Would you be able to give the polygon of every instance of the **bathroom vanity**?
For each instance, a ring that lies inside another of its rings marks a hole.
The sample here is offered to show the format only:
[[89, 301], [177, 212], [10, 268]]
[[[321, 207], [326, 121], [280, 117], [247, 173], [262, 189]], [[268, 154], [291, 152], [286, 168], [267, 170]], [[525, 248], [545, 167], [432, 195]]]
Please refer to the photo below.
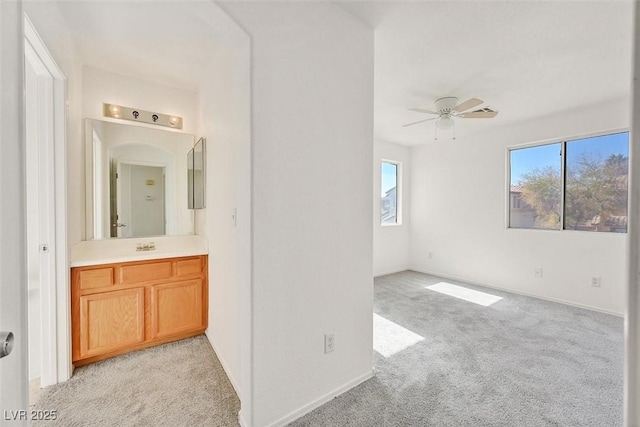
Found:
[[[137, 255], [132, 251], [128, 258], [148, 258], [129, 261], [109, 262], [76, 260], [71, 270], [72, 325], [72, 359], [75, 366], [79, 366], [123, 353], [189, 337], [203, 333], [207, 326], [208, 306], [208, 255], [196, 255], [155, 258], [163, 253]], [[119, 241], [108, 241], [113, 248]], [[92, 243], [96, 246], [96, 242], [82, 242], [86, 245]], [[195, 245], [192, 250], [201, 253]], [[198, 237], [192, 236], [191, 240], [197, 241]], [[120, 259], [126, 259], [121, 253]]]

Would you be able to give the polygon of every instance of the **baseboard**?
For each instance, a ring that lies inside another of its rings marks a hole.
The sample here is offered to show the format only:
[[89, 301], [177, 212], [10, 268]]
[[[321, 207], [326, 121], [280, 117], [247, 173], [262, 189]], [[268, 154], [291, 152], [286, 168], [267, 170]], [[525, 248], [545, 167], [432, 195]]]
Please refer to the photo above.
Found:
[[378, 273], [374, 273], [374, 278], [392, 274], [399, 273], [405, 271], [412, 270], [408, 267], [407, 267], [400, 269], [386, 272]]
[[209, 328], [205, 332], [205, 336], [206, 336], [223, 368], [227, 377], [231, 383], [236, 393], [241, 401], [242, 401], [241, 397], [241, 393], [239, 392], [239, 388], [236, 382], [231, 374], [227, 364], [224, 359], [221, 355], [212, 339], [208, 334]]
[[498, 290], [511, 293], [538, 299], [557, 303], [607, 314], [619, 317], [624, 317], [624, 313], [607, 310], [596, 307], [581, 304], [569, 301], [551, 298], [543, 296], [520, 291], [498, 286], [492, 285], [445, 274], [413, 268], [409, 270], [421, 273], [458, 281], [464, 282], [475, 285]]
[[374, 370], [373, 369], [347, 383], [304, 406], [290, 413], [284, 417], [269, 425], [269, 427], [281, 427], [290, 423], [303, 416], [333, 399], [338, 396], [375, 376]]
[[242, 410], [240, 410], [238, 414], [238, 422], [240, 426], [241, 427], [249, 427], [249, 424], [245, 421]]

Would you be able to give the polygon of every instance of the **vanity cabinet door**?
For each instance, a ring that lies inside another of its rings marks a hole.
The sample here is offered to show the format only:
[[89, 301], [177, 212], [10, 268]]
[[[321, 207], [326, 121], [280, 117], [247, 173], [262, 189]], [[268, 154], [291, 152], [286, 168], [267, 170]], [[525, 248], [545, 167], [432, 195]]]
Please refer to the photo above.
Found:
[[86, 295], [79, 297], [80, 319], [80, 358], [89, 357], [122, 349], [144, 342], [144, 288], [133, 288], [125, 290]]
[[161, 284], [151, 286], [151, 335], [154, 339], [178, 334], [205, 327], [205, 314], [203, 314], [203, 283], [201, 279], [195, 279], [178, 282]]

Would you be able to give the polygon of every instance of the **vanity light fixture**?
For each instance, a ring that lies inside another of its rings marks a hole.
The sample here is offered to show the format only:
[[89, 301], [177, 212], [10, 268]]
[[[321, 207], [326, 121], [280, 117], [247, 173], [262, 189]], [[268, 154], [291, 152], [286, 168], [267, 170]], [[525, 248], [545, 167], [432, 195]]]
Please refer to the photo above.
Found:
[[119, 106], [112, 104], [109, 106], [109, 110], [111, 114], [111, 116], [115, 118], [119, 118], [120, 116], [120, 110]]
[[106, 117], [135, 121], [163, 126], [179, 129], [183, 129], [183, 119], [178, 116], [156, 113], [108, 103], [103, 103], [103, 115]]

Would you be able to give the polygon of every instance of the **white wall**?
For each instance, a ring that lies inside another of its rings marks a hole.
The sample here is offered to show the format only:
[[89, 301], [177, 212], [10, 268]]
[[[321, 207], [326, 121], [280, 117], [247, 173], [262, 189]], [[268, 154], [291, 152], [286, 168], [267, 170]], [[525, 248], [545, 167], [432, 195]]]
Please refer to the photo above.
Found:
[[[373, 33], [332, 3], [227, 3], [224, 7], [252, 37], [252, 196], [253, 250], [253, 412], [248, 424], [254, 426], [281, 425], [370, 376], [372, 372], [372, 245], [373, 69]], [[335, 352], [324, 355], [324, 333], [335, 333]]]
[[[251, 231], [251, 123], [250, 39], [247, 34], [214, 3], [200, 3], [190, 5], [197, 10], [197, 14], [220, 33], [222, 40], [215, 51], [206, 53], [211, 56], [210, 76], [200, 89], [198, 100], [199, 127], [198, 136], [206, 137], [206, 177], [205, 196], [206, 208], [196, 211], [196, 233], [209, 238], [209, 324], [207, 335], [241, 401], [241, 415], [246, 419], [251, 419]], [[236, 209], [238, 222], [233, 222], [232, 213]]]
[[[409, 266], [410, 219], [411, 215], [410, 203], [411, 199], [410, 167], [410, 151], [409, 147], [377, 140], [374, 143], [373, 173], [374, 177], [373, 188], [373, 273], [376, 276], [407, 270]], [[401, 225], [381, 225], [380, 220], [381, 172], [381, 162], [384, 160], [396, 161], [401, 163], [400, 192], [399, 204], [402, 212]]]
[[[112, 103], [129, 107], [183, 117], [183, 130], [177, 130], [166, 127], [159, 127], [153, 124], [135, 123], [136, 125], [173, 132], [179, 132], [195, 134], [197, 129], [197, 94], [192, 92], [120, 74], [85, 66], [83, 70], [83, 117], [112, 121], [103, 117], [103, 103]], [[123, 123], [122, 119], [115, 122]], [[124, 123], [133, 124], [129, 121]]]
[[[0, 323], [3, 331], [13, 331], [16, 337], [12, 354], [2, 360], [0, 367], [0, 375], [2, 382], [0, 389], [0, 405], [4, 411], [14, 408], [20, 410], [28, 410], [28, 387], [26, 382], [28, 365], [27, 340], [23, 338], [27, 332], [27, 304], [24, 286], [26, 279], [26, 246], [24, 240], [25, 226], [24, 195], [24, 132], [23, 69], [24, 59], [22, 35], [22, 6], [20, 2], [0, 2], [0, 87], [2, 91], [0, 103], [0, 199], [3, 203], [0, 209], [0, 280]], [[19, 422], [15, 425], [24, 425], [28, 422]]]
[[[620, 129], [629, 125], [628, 100], [623, 99], [563, 114], [530, 121], [475, 138], [433, 142], [412, 149], [412, 178], [411, 269], [453, 277], [523, 293], [598, 309], [619, 314], [624, 311], [626, 272], [626, 234], [512, 229], [506, 229], [507, 190], [508, 186], [506, 164], [508, 146], [577, 136]], [[591, 276], [601, 276], [602, 288], [590, 287]], [[536, 266], [543, 269], [542, 279], [533, 278]]]

